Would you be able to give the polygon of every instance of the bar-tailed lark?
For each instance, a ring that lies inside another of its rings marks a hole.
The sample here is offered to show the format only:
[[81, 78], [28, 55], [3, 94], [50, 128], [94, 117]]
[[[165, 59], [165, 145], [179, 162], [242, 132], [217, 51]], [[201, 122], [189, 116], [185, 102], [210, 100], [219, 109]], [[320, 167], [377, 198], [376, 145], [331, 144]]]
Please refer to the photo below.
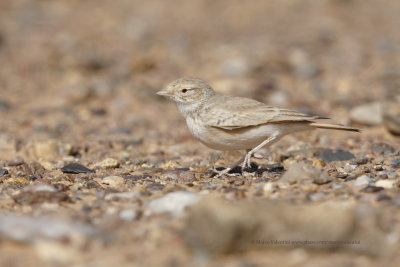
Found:
[[[222, 95], [214, 91], [208, 83], [198, 78], [181, 78], [168, 84], [166, 88], [156, 93], [159, 95], [165, 96], [175, 101], [179, 110], [185, 119], [188, 127], [193, 136], [205, 145], [213, 149], [225, 151], [246, 150], [247, 152], [242, 165], [242, 170], [250, 166], [252, 155], [263, 147], [268, 146], [276, 142], [284, 136], [298, 131], [313, 130], [318, 128], [327, 129], [351, 131], [359, 132], [359, 129], [335, 124], [331, 124], [319, 123], [317, 120], [329, 118], [309, 115], [290, 110], [272, 107], [252, 99], [240, 97]], [[226, 173], [228, 169], [223, 172]]]

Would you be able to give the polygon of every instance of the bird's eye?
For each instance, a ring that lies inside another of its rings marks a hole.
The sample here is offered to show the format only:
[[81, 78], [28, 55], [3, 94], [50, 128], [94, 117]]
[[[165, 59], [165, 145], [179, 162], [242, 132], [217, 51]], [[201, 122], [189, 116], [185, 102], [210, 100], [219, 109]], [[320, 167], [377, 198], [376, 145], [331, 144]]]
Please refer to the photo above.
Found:
[[182, 89], [181, 92], [183, 93], [185, 93], [189, 90], [187, 89]]

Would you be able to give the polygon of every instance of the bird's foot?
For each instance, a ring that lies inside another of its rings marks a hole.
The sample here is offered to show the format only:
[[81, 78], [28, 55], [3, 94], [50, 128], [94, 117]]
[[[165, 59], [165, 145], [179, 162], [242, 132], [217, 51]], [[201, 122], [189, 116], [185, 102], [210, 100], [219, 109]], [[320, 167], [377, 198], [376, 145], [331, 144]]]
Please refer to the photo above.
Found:
[[221, 167], [217, 168], [212, 171], [216, 174], [214, 177], [215, 178], [219, 178], [223, 176], [223, 175], [232, 176], [239, 176], [241, 174], [241, 170], [240, 172], [235, 171], [236, 169], [236, 167], [232, 168], [225, 168], [221, 169]]

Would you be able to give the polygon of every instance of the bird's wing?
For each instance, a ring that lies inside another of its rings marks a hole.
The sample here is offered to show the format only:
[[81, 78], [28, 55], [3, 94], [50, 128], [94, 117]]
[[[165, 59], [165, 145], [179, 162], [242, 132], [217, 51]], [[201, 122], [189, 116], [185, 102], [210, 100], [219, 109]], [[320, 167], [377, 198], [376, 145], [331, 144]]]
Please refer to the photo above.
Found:
[[272, 107], [252, 99], [239, 97], [220, 96], [203, 108], [202, 118], [204, 118], [204, 122], [209, 126], [229, 130], [271, 123], [277, 123], [289, 121], [297, 122], [306, 121], [310, 122], [315, 119], [322, 118], [324, 117], [311, 116], [291, 110], [283, 109]]

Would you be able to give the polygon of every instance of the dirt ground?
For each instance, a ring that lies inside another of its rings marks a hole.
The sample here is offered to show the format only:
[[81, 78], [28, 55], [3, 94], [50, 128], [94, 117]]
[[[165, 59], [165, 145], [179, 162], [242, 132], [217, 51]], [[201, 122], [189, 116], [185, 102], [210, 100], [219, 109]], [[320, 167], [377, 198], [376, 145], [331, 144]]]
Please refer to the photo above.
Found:
[[[287, 0], [257, 1], [219, 0], [167, 1], [113, 0], [0, 0], [0, 266], [221, 266], [303, 265], [308, 266], [400, 266], [400, 211], [400, 2], [396, 0]], [[271, 105], [331, 117], [333, 122], [362, 128], [361, 133], [321, 130], [288, 136], [267, 150], [260, 151], [264, 159], [253, 159], [258, 166], [249, 171], [216, 178], [213, 168], [227, 166], [239, 157], [206, 148], [191, 136], [175, 105], [154, 94], [171, 81], [184, 76], [199, 77], [209, 82], [218, 92], [257, 99]]]

